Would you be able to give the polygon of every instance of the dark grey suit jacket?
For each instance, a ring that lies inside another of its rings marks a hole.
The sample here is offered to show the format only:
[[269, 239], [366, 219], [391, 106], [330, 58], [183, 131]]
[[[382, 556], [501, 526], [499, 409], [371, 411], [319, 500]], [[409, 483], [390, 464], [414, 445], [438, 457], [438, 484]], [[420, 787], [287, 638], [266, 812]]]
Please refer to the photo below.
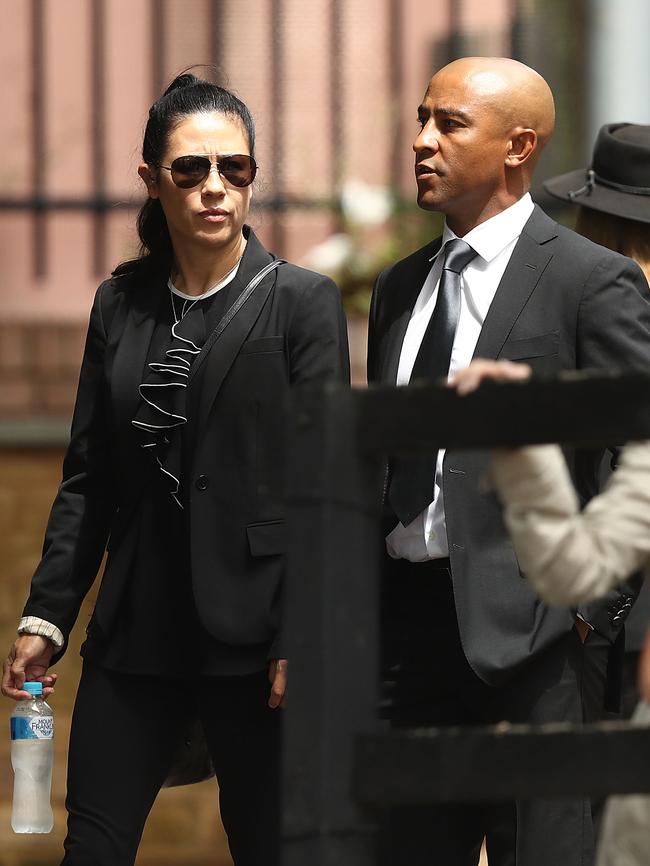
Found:
[[[554, 222], [536, 207], [520, 236], [484, 322], [474, 356], [527, 361], [537, 373], [549, 374], [568, 369], [650, 368], [650, 294], [644, 276], [634, 262], [593, 243]], [[458, 620], [464, 652], [477, 674], [488, 683], [500, 683], [573, 626], [575, 611], [547, 607], [536, 598], [522, 574], [502, 520], [500, 507], [495, 495], [482, 491], [479, 483], [490, 462], [486, 452], [446, 452], [443, 468], [443, 486], [448, 539]], [[429, 260], [440, 248], [440, 238], [384, 271], [376, 283], [371, 309], [369, 343], [369, 381], [394, 385], [403, 340], [411, 312], [431, 265]], [[613, 641], [628, 610], [624, 601], [634, 593], [627, 588], [579, 611], [603, 634]], [[567, 451], [567, 459], [581, 499], [587, 501], [598, 489], [598, 471], [602, 453]], [[613, 622], [620, 610], [625, 614]]]
[[[293, 384], [350, 381], [345, 318], [336, 284], [322, 275], [285, 263], [264, 279], [209, 352], [202, 371], [196, 429], [188, 497], [192, 574], [197, 610], [207, 630], [222, 643], [235, 647], [269, 643], [271, 656], [283, 657], [280, 624], [280, 589], [284, 564], [285, 536], [283, 499], [285, 436], [284, 403]], [[109, 636], [128, 574], [134, 523], [131, 519], [148, 476], [146, 458], [132, 424], [159, 304], [168, 302], [165, 278], [146, 281], [137, 271], [109, 279], [99, 287], [92, 309], [68, 451], [64, 460], [63, 479], [49, 519], [42, 560], [34, 575], [24, 615], [36, 615], [56, 624], [67, 637], [77, 617], [80, 605], [96, 575], [108, 540], [108, 559], [91, 625]], [[248, 245], [229, 295], [236, 297], [252, 277], [273, 259], [249, 229]]]

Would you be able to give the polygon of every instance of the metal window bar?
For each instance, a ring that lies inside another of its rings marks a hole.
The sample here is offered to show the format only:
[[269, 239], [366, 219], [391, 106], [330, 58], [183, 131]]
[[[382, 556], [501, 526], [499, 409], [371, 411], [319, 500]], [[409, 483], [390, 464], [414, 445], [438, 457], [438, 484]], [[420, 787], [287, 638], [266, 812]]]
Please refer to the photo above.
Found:
[[93, 197], [96, 203], [93, 216], [93, 264], [95, 276], [102, 276], [106, 269], [107, 248], [106, 239], [107, 209], [105, 201], [106, 197], [106, 152], [105, 135], [106, 131], [105, 116], [106, 107], [105, 80], [105, 0], [93, 0], [91, 10], [91, 45], [90, 60], [91, 64], [92, 132], [92, 173]]
[[33, 196], [31, 210], [33, 215], [32, 232], [34, 275], [38, 280], [46, 275], [48, 261], [47, 213], [46, 198], [44, 194], [46, 179], [46, 157], [47, 150], [46, 129], [45, 80], [46, 61], [45, 50], [45, 9], [44, 0], [32, 0], [31, 11], [31, 53], [32, 87], [31, 101], [32, 115], [31, 140], [32, 166], [32, 184]]

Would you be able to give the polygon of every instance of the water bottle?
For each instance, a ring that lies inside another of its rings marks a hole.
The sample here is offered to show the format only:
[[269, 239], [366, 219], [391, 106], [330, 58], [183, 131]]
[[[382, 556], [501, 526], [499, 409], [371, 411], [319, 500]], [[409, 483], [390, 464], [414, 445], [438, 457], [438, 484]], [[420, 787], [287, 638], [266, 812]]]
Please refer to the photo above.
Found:
[[50, 802], [50, 796], [53, 754], [53, 711], [42, 697], [43, 689], [41, 682], [25, 682], [23, 689], [30, 693], [30, 697], [18, 701], [10, 719], [11, 733], [11, 759], [14, 775], [13, 803], [11, 825], [14, 833], [49, 833], [53, 826], [53, 814]]

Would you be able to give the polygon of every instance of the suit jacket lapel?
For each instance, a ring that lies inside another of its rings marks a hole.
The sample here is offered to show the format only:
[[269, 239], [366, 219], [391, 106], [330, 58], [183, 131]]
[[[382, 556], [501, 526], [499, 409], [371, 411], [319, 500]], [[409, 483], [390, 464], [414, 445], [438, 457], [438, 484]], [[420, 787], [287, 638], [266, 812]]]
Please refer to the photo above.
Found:
[[381, 382], [395, 386], [402, 346], [415, 303], [432, 266], [430, 259], [440, 250], [441, 237], [433, 242], [417, 252], [404, 262], [404, 273], [399, 275], [397, 284], [386, 290], [391, 292], [390, 305], [394, 308], [391, 312], [385, 343], [385, 351], [383, 355], [380, 374]]
[[131, 430], [131, 423], [140, 399], [138, 388], [144, 376], [146, 359], [161, 303], [166, 300], [167, 292], [162, 279], [153, 279], [146, 285], [126, 288], [128, 309], [122, 333], [110, 334], [110, 342], [118, 341], [115, 352], [111, 375], [111, 390], [118, 431]]
[[497, 358], [519, 315], [542, 276], [544, 271], [553, 255], [553, 248], [545, 245], [557, 235], [556, 225], [537, 206], [523, 229], [504, 273], [481, 330], [474, 353], [474, 357]]
[[[202, 390], [199, 407], [198, 432], [199, 441], [206, 424], [208, 416], [223, 382], [242, 345], [256, 321], [274, 286], [277, 278], [277, 274], [274, 270], [258, 286], [213, 345], [205, 361], [202, 382]], [[247, 246], [239, 270], [229, 293], [229, 306], [257, 273], [273, 259], [257, 239], [253, 231], [249, 229]]]

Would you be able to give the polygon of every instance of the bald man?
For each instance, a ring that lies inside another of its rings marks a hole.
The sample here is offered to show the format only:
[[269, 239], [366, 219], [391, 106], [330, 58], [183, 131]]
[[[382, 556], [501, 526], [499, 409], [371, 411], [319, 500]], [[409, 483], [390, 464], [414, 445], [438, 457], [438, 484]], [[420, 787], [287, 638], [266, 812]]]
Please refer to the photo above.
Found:
[[[638, 267], [630, 260], [594, 244], [550, 220], [531, 200], [529, 192], [534, 167], [555, 126], [553, 97], [545, 80], [530, 68], [505, 58], [464, 58], [445, 67], [432, 77], [418, 112], [420, 131], [414, 143], [418, 205], [445, 215], [443, 236], [381, 273], [374, 290], [369, 333], [369, 381], [401, 385], [423, 378], [443, 379], [476, 357], [524, 360], [539, 374], [586, 368], [650, 367], [650, 307], [648, 286]], [[520, 571], [495, 497], [480, 484], [488, 463], [484, 453], [441, 453], [425, 458], [400, 458], [390, 461], [386, 500], [385, 650], [392, 695], [391, 720], [394, 726], [484, 724], [507, 720], [515, 722], [580, 721], [601, 716], [605, 701], [607, 664], [612, 646], [620, 647], [621, 627], [635, 594], [628, 589], [586, 609], [548, 608], [538, 601]], [[511, 803], [498, 808], [469, 807], [394, 811], [385, 826], [384, 853], [390, 866], [468, 866], [477, 863], [482, 837], [487, 836], [490, 866], [588, 866], [592, 861], [594, 839], [590, 802], [580, 800]], [[568, 461], [581, 497], [586, 501], [596, 490], [600, 453], [568, 452]], [[424, 839], [425, 853], [416, 847]]]

